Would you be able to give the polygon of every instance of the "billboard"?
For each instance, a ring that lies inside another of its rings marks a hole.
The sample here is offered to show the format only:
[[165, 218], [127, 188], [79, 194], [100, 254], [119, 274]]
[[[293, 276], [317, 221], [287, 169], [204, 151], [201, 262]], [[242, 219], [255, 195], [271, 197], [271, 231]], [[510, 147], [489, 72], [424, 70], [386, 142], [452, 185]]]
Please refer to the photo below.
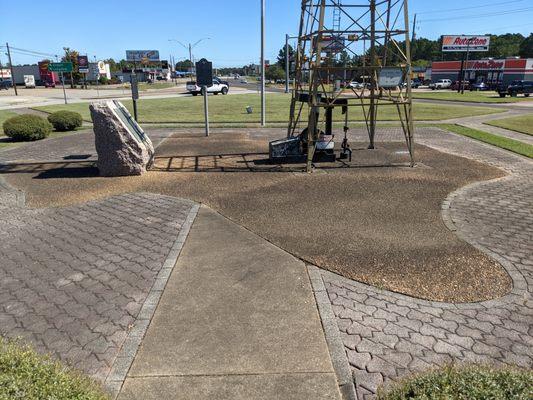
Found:
[[78, 55], [77, 59], [78, 65], [78, 72], [83, 73], [88, 73], [89, 71], [89, 65], [88, 56], [84, 55]]
[[442, 52], [473, 52], [488, 51], [490, 43], [490, 36], [477, 36], [455, 35], [443, 35], [442, 38]]
[[158, 50], [126, 50], [126, 61], [144, 62], [159, 62], [160, 58]]

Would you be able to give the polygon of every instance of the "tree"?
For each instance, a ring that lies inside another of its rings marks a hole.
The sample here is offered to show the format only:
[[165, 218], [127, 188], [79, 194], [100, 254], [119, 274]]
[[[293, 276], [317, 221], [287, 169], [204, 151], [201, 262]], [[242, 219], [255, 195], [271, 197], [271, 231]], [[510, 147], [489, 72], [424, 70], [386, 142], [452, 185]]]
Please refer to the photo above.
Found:
[[62, 58], [62, 62], [71, 62], [73, 65], [73, 71], [74, 72], [70, 73], [71, 77], [71, 83], [70, 81], [71, 88], [73, 88], [75, 83], [80, 81], [80, 80], [82, 76], [83, 75], [76, 71], [78, 71], [78, 58], [79, 52], [75, 50], [72, 50], [68, 47], [64, 47], [65, 54]]
[[519, 47], [519, 51], [518, 53], [520, 57], [527, 58], [533, 58], [533, 34], [532, 32], [529, 36], [522, 41]]
[[491, 41], [488, 53], [485, 53], [487, 57], [499, 58], [503, 58], [517, 56], [519, 53], [520, 44], [525, 40], [524, 36], [520, 34], [514, 34], [508, 33], [501, 35], [490, 35]]
[[285, 79], [285, 71], [279, 65], [275, 64], [270, 66], [265, 70], [265, 73], [266, 79], [272, 80]]
[[193, 66], [193, 64], [190, 60], [186, 59], [187, 60], [180, 61], [176, 63], [175, 68], [176, 71], [185, 72], [189, 72]]
[[[276, 63], [281, 69], [285, 70], [286, 66], [286, 49], [284, 45], [279, 51], [277, 58], [277, 63]], [[289, 64], [293, 63], [295, 58], [295, 52], [292, 46], [289, 44], [288, 48], [289, 50]]]

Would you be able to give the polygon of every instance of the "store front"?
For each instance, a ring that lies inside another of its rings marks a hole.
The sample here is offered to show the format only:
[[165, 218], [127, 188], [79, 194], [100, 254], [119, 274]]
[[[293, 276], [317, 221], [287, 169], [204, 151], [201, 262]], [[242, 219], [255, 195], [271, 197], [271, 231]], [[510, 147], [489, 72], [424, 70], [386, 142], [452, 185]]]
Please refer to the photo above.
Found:
[[[515, 80], [533, 80], [533, 59], [522, 59], [510, 58], [508, 59], [497, 59], [471, 60], [465, 63], [465, 79], [471, 83], [479, 83], [483, 82], [494, 88], [500, 84], [508, 84]], [[440, 79], [449, 79], [453, 81], [460, 81], [461, 61], [438, 61], [432, 63], [432, 81], [435, 82]]]

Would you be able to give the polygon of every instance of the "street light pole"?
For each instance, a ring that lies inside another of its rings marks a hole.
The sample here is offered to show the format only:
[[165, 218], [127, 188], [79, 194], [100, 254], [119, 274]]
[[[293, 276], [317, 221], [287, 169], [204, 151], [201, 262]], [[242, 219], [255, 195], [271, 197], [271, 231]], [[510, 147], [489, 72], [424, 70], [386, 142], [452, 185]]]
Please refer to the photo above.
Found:
[[211, 40], [209, 39], [211, 38], [207, 37], [206, 38], [202, 38], [193, 44], [189, 43], [190, 44], [186, 45], [179, 41], [175, 39], [168, 39], [168, 41], [175, 42], [179, 43], [179, 44], [187, 50], [188, 50], [189, 54], [189, 59], [191, 63], [190, 73], [191, 79], [192, 80], [193, 73], [194, 69], [194, 64], [193, 60], [192, 51], [198, 44], [204, 40]]
[[289, 64], [290, 60], [289, 53], [289, 36], [290, 35], [286, 34], [285, 53], [285, 61], [286, 65], [285, 78], [285, 93], [289, 93]]
[[266, 112], [265, 93], [265, 0], [261, 0], [261, 126], [265, 128], [266, 120], [265, 116]]

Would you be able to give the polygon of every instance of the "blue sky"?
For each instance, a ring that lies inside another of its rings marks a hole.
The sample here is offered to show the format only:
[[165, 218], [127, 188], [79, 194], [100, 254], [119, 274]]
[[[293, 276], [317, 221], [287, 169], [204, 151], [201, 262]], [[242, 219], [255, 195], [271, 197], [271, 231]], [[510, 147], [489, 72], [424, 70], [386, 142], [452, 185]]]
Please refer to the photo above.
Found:
[[[19, 2], [2, 0], [2, 21], [0, 25], [0, 41], [2, 45], [7, 41], [14, 47], [59, 55], [65, 45], [91, 56], [96, 55], [98, 59], [112, 57], [116, 59], [125, 58], [125, 49], [158, 49], [162, 58], [167, 59], [171, 53], [178, 60], [188, 57], [188, 52], [177, 43], [167, 41], [176, 38], [184, 43], [194, 42], [204, 37], [212, 38], [201, 43], [194, 49], [195, 58], [205, 57], [214, 61], [215, 66], [238, 66], [258, 61], [259, 55], [260, 0], [198, 0], [194, 1], [176, 0], [143, 1], [139, 0], [120, 1], [110, 0], [70, 1], [58, 0], [32, 5], [23, 5]], [[531, 0], [449, 0], [445, 2], [422, 0], [410, 0], [409, 5], [411, 17], [416, 13], [418, 22], [416, 32], [419, 37], [436, 38], [443, 34], [470, 34], [518, 32], [528, 36], [533, 29], [533, 4]], [[295, 34], [298, 28], [300, 5], [300, 0], [267, 0], [266, 51], [267, 59], [275, 60], [279, 48], [283, 45], [285, 33]], [[13, 53], [14, 64], [36, 62], [39, 58]], [[3, 50], [0, 54], [0, 61], [6, 63], [6, 57]]]

